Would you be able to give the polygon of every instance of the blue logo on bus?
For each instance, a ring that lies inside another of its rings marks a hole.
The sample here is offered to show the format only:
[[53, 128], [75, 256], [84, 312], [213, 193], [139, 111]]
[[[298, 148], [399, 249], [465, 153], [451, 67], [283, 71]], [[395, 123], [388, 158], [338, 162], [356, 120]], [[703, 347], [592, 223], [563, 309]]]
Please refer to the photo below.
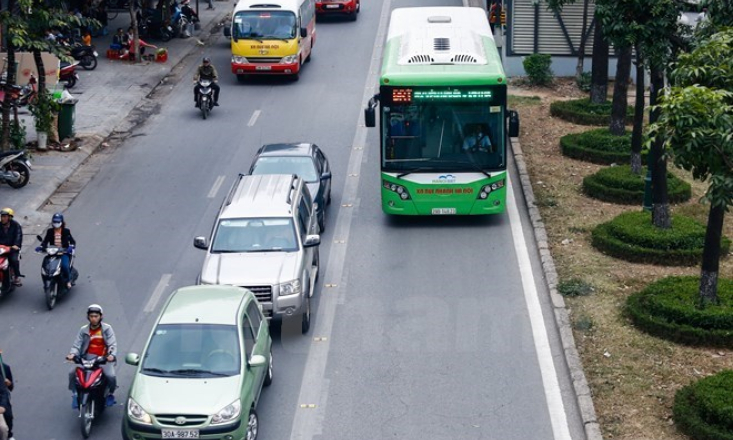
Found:
[[456, 176], [451, 174], [444, 174], [446, 175], [441, 175], [437, 178], [439, 179], [434, 179], [432, 183], [436, 183], [440, 184], [445, 183], [455, 183], [456, 180]]

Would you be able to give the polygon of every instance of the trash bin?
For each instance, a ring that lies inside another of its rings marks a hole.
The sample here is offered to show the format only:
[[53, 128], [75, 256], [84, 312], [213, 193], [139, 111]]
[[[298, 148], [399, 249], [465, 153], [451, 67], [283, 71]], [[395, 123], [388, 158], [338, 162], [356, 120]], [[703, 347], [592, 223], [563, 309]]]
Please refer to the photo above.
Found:
[[70, 99], [65, 101], [60, 102], [60, 110], [58, 120], [58, 129], [59, 139], [61, 140], [75, 136], [75, 106], [79, 99]]

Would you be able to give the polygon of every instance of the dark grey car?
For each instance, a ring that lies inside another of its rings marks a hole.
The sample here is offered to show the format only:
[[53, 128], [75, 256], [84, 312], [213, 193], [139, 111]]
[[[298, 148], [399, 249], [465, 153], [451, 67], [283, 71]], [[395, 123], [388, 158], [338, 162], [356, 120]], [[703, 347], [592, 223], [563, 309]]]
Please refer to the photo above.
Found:
[[325, 209], [331, 202], [331, 172], [328, 160], [323, 152], [316, 144], [308, 143], [279, 143], [263, 145], [258, 151], [248, 172], [253, 175], [272, 174], [295, 174], [299, 176], [305, 181], [317, 207], [317, 216], [320, 232], [325, 231]]

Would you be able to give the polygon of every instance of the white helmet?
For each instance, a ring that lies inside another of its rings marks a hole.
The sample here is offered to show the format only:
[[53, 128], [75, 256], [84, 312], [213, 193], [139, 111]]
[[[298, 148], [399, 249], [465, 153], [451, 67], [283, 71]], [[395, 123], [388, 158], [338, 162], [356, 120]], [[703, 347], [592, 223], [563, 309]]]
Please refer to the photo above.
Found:
[[87, 311], [87, 315], [89, 315], [91, 313], [98, 313], [103, 316], [103, 309], [100, 305], [96, 304], [91, 304], [93, 305], [88, 306]]

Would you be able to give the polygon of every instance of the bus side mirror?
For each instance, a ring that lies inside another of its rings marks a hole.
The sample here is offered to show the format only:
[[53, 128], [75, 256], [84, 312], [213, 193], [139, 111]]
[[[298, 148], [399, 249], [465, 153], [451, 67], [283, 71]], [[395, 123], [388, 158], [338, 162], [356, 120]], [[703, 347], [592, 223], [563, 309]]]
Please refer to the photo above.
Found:
[[300, 28], [300, 34], [301, 38], [306, 38], [308, 34], [307, 28]]
[[375, 127], [376, 125], [375, 109], [377, 105], [379, 99], [379, 95], [374, 95], [369, 101], [367, 106], [364, 111], [365, 123], [365, 127]]
[[518, 112], [514, 110], [510, 110], [508, 113], [508, 137], [519, 137], [519, 119]]
[[[227, 26], [226, 25], [223, 29], [223, 33], [225, 37], [230, 37], [232, 36], [231, 27]], [[236, 39], [235, 40], [236, 42]]]

